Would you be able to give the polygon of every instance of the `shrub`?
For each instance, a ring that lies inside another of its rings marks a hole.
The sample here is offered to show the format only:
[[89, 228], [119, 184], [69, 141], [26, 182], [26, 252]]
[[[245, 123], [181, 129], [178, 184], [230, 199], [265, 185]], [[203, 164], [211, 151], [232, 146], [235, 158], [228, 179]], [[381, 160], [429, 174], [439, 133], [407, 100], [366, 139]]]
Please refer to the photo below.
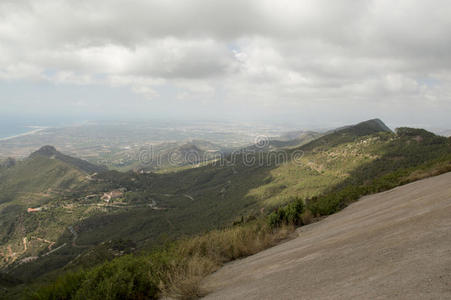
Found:
[[142, 257], [138, 257], [126, 255], [98, 267], [89, 272], [79, 289], [75, 295], [74, 299], [152, 299], [158, 297], [158, 289], [159, 279], [156, 272], [152, 269], [152, 265], [149, 260]]
[[301, 215], [302, 223], [303, 225], [307, 225], [313, 222], [313, 216], [310, 210], [306, 209]]
[[41, 287], [35, 292], [30, 293], [26, 298], [39, 300], [50, 299], [72, 299], [72, 297], [77, 291], [81, 286], [83, 282], [86, 278], [86, 274], [83, 270], [75, 273], [71, 272], [67, 273], [63, 276], [58, 278], [55, 282], [49, 285]]
[[293, 202], [283, 207], [277, 209], [276, 211], [269, 215], [268, 221], [271, 228], [279, 227], [282, 225], [303, 225], [301, 216], [304, 210], [304, 202], [301, 198], [296, 198]]

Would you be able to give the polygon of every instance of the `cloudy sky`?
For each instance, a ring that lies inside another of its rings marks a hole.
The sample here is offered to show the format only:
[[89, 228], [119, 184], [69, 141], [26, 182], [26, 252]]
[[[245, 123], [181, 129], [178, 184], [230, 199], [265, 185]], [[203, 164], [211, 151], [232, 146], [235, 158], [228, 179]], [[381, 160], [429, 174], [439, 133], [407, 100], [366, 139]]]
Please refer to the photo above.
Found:
[[176, 118], [218, 120], [253, 120], [284, 121], [307, 125], [327, 126], [346, 124], [378, 116], [391, 125], [413, 125], [451, 128], [451, 1], [332, 0], [326, 1], [246, 0], [167, 0], [155, 1], [123, 0], [0, 0], [0, 115], [19, 116], [65, 116], [78, 118]]

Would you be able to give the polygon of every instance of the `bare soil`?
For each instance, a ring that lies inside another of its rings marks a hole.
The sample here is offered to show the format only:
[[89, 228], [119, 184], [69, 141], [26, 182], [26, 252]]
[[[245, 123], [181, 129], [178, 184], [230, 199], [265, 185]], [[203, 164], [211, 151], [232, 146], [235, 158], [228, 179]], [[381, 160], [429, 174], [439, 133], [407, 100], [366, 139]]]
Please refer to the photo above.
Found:
[[202, 287], [209, 292], [206, 299], [451, 299], [451, 172], [442, 175], [422, 180], [381, 193], [364, 197], [344, 210], [321, 221], [298, 229], [299, 236], [292, 240], [238, 261], [232, 262], [205, 279]]

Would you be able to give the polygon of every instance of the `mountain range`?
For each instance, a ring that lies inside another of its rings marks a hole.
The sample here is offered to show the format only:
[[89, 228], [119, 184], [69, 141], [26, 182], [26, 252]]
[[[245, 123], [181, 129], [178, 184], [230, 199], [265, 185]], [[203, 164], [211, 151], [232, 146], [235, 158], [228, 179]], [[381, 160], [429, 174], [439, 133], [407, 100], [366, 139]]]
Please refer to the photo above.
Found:
[[[304, 132], [279, 140], [269, 140], [261, 147], [259, 143], [236, 151], [223, 151], [219, 157], [212, 157], [200, 165], [198, 160], [187, 168], [172, 169], [159, 173], [151, 172], [152, 168], [123, 172], [115, 171], [61, 153], [51, 146], [44, 146], [20, 162], [9, 159], [0, 165], [0, 269], [11, 277], [8, 282], [31, 282], [81, 266], [101, 263], [123, 254], [152, 248], [176, 239], [261, 218], [297, 199], [303, 199], [315, 219], [333, 213], [354, 201], [361, 195], [381, 191], [397, 185], [451, 170], [451, 140], [420, 129], [400, 128], [394, 132], [380, 120], [376, 119], [336, 129], [323, 134]], [[202, 150], [199, 141], [178, 147], [178, 151], [184, 155], [195, 153], [200, 157], [205, 156], [206, 148], [215, 146], [205, 142]], [[177, 166], [187, 165], [186, 161], [179, 160]], [[168, 153], [163, 156], [168, 160]]]

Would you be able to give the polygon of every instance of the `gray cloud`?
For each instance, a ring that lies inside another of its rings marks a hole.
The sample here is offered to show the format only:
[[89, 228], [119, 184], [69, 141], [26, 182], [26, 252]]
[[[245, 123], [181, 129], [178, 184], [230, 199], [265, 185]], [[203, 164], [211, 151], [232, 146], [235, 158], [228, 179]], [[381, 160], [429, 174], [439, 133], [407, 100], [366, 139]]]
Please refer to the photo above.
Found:
[[[367, 114], [374, 113], [384, 114], [388, 105], [402, 104], [421, 113], [429, 110], [437, 115], [437, 107], [451, 109], [451, 4], [446, 0], [430, 1], [347, 0], [329, 1], [321, 0], [287, 1], [254, 0], [250, 1], [194, 0], [127, 1], [109, 0], [53, 1], [5, 0], [0, 3], [0, 80], [6, 81], [15, 80], [86, 86], [125, 87], [138, 94], [151, 99], [174, 94], [181, 101], [209, 103], [214, 110], [218, 102], [261, 107], [269, 112], [277, 108], [289, 111], [311, 107], [312, 111], [322, 111], [341, 104], [354, 111], [365, 110]], [[443, 119], [431, 117], [432, 122]]]

